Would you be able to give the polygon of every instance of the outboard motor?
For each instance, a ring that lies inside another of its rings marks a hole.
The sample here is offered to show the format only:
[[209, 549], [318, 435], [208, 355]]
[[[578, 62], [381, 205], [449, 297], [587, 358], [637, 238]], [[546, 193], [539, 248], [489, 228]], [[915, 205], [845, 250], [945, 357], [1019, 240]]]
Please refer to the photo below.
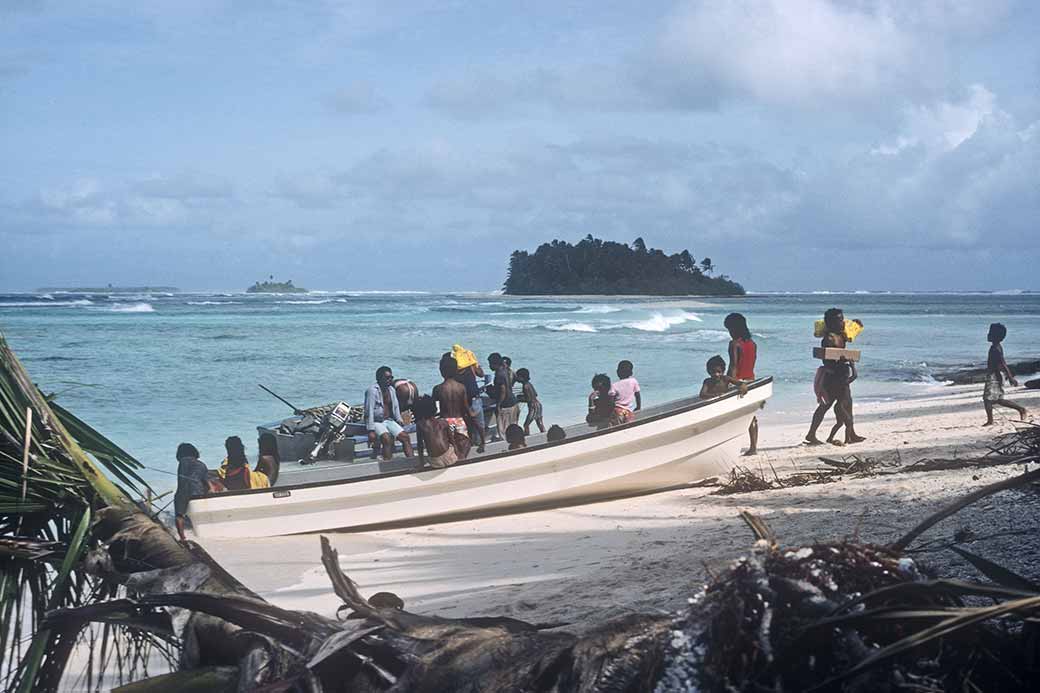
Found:
[[340, 402], [324, 416], [318, 432], [316, 444], [309, 454], [305, 461], [314, 461], [321, 458], [327, 458], [344, 431], [344, 426], [349, 422], [351, 407], [344, 402]]

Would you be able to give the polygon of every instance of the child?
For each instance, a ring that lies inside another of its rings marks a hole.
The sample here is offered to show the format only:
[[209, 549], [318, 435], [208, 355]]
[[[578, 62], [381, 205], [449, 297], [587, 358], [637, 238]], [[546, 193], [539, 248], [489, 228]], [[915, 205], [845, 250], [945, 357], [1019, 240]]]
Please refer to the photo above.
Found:
[[516, 380], [522, 384], [522, 391], [520, 400], [527, 403], [527, 414], [523, 426], [524, 435], [530, 435], [530, 427], [532, 420], [536, 423], [540, 432], [544, 433], [546, 430], [543, 421], [543, 415], [542, 404], [538, 398], [538, 394], [530, 380], [530, 374], [528, 369], [524, 368], [520, 368], [515, 373]]
[[1012, 386], [1017, 386], [1018, 384], [1006, 362], [1001, 344], [1007, 333], [1006, 327], [1000, 323], [994, 323], [990, 325], [987, 340], [991, 342], [987, 360], [987, 373], [983, 397], [987, 420], [984, 426], [994, 425], [993, 412], [993, 406], [998, 405], [1019, 411], [1020, 420], [1025, 421], [1027, 412], [1025, 408], [1004, 398], [1003, 379], [1005, 375]]
[[431, 468], [444, 468], [466, 458], [469, 452], [471, 443], [464, 431], [464, 425], [454, 426], [444, 419], [437, 417], [437, 403], [431, 396], [422, 396], [417, 399], [413, 406], [417, 431], [417, 442], [421, 459], [425, 452], [429, 455], [426, 460]]
[[517, 424], [510, 424], [506, 430], [505, 437], [508, 444], [508, 450], [513, 450], [526, 448], [525, 434], [523, 429]]
[[614, 383], [613, 388], [617, 396], [616, 405], [620, 423], [626, 423], [634, 418], [634, 414], [641, 409], [641, 395], [639, 383], [633, 376], [633, 365], [631, 361], [623, 360], [618, 363], [617, 370], [618, 381]]
[[[847, 362], [848, 369], [840, 371], [846, 378], [844, 386], [838, 381], [839, 375], [831, 375], [828, 387], [835, 393], [834, 406], [835, 415], [837, 420], [828, 437], [826, 442], [840, 447], [850, 442], [860, 442], [849, 438], [848, 431], [848, 426], [852, 419], [851, 414], [851, 393], [850, 386], [858, 377], [854, 362]], [[835, 439], [838, 432], [844, 425], [846, 429], [846, 439], [844, 443]], [[857, 438], [853, 432], [853, 438]]]
[[566, 433], [564, 429], [558, 425], [555, 424], [550, 426], [545, 439], [549, 442], [554, 442], [561, 441], [566, 439]]
[[617, 395], [611, 388], [611, 381], [606, 374], [600, 373], [593, 377], [591, 384], [593, 390], [588, 397], [588, 412], [586, 420], [589, 424], [595, 426], [597, 430], [618, 424], [615, 412]]
[[725, 394], [729, 389], [730, 384], [737, 385], [741, 396], [747, 393], [746, 383], [726, 375], [726, 362], [720, 355], [716, 355], [707, 360], [706, 367], [709, 377], [703, 381], [699, 395], [700, 399], [710, 399]]
[[[754, 368], [757, 360], [757, 346], [752, 337], [744, 316], [739, 313], [730, 313], [724, 320], [724, 325], [730, 334], [729, 353], [730, 362], [727, 375], [737, 379], [750, 382], [755, 380]], [[748, 430], [750, 443], [748, 450], [743, 454], [750, 456], [757, 454], [757, 448], [758, 430], [757, 417], [753, 417]]]

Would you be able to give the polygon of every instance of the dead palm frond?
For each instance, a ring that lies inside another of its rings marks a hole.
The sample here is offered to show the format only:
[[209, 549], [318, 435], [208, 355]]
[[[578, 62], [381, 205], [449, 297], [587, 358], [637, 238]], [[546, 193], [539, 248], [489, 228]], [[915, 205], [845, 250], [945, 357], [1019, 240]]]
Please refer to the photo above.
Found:
[[[80, 559], [97, 544], [90, 532], [94, 509], [102, 505], [131, 505], [131, 493], [140, 493], [148, 487], [138, 474], [141, 464], [65, 409], [50, 402], [38, 391], [0, 334], [0, 550], [0, 654], [0, 681], [8, 691], [39, 688], [41, 672], [61, 670], [71, 648], [71, 642], [55, 648], [50, 632], [38, 627], [46, 610], [76, 606], [111, 591], [111, 587], [81, 570]], [[123, 487], [110, 481], [114, 477]]]

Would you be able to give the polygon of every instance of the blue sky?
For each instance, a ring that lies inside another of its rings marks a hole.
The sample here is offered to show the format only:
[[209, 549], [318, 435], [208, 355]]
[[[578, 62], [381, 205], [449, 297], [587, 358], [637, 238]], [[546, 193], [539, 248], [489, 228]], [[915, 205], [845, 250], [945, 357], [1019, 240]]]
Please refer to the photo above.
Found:
[[868, 289], [1040, 289], [1035, 270], [1040, 243], [1040, 3], [1005, 1], [762, 0], [725, 2], [341, 2], [337, 0], [153, 0], [144, 3], [5, 0], [0, 15], [0, 291], [77, 284], [171, 284], [186, 289], [240, 289], [269, 273], [317, 289], [493, 290], [501, 285], [509, 252], [555, 238], [597, 236], [710, 256], [721, 270], [757, 290]]

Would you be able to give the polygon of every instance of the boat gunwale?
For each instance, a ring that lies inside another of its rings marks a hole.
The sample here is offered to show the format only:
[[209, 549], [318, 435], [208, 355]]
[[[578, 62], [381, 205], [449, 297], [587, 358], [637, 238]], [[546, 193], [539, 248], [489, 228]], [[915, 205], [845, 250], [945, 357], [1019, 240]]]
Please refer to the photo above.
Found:
[[[643, 418], [638, 418], [627, 423], [598, 430], [594, 430], [558, 441], [547, 441], [532, 447], [515, 450], [508, 450], [460, 461], [446, 469], [451, 469], [519, 455], [587, 440], [597, 437], [623, 431], [709, 406], [723, 400], [741, 396], [739, 390], [733, 389], [720, 396], [693, 402], [687, 405]], [[229, 490], [217, 493], [190, 496], [189, 501], [222, 498], [226, 497], [336, 486], [414, 474], [430, 470], [424, 466], [416, 469], [405, 469], [379, 474], [373, 474], [351, 478], [309, 482], [291, 485], [252, 489]], [[748, 385], [748, 392], [773, 382], [772, 375], [757, 379]]]

